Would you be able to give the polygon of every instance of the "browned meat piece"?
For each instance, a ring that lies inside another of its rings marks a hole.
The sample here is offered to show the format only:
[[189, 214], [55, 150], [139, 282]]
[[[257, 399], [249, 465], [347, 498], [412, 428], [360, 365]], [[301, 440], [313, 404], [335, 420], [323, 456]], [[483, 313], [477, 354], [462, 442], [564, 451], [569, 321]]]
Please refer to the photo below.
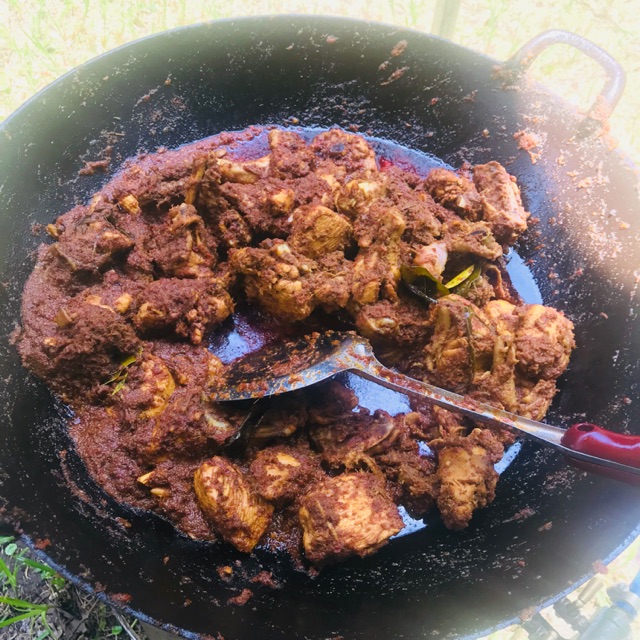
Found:
[[447, 440], [438, 447], [438, 466], [437, 473], [439, 484], [437, 504], [445, 524], [449, 529], [462, 529], [467, 526], [475, 510], [486, 506], [492, 502], [495, 496], [495, 488], [499, 477], [493, 466], [503, 456], [503, 448], [493, 434], [486, 430], [474, 429], [468, 437], [455, 437]]
[[[538, 305], [529, 305], [519, 308], [504, 300], [494, 300], [485, 305], [484, 312], [496, 329], [496, 338], [490, 373], [476, 380], [477, 388], [472, 394], [477, 399], [498, 404], [509, 411], [537, 419], [543, 417], [555, 393], [555, 380], [565, 369], [573, 342], [572, 324], [560, 312]], [[518, 340], [520, 336], [524, 337], [519, 345]]]
[[125, 410], [133, 412], [136, 420], [143, 420], [155, 417], [164, 411], [170, 398], [175, 390], [175, 382], [168, 368], [162, 359], [152, 355], [144, 353], [121, 374], [123, 384], [119, 397]]
[[348, 416], [358, 406], [358, 398], [354, 392], [335, 380], [331, 380], [314, 386], [313, 389], [314, 396], [309, 407], [309, 419], [312, 424], [321, 425], [328, 425], [341, 420], [344, 416]]
[[195, 493], [199, 504], [205, 514], [210, 520], [215, 531], [242, 552], [251, 552], [264, 533], [270, 521], [274, 506], [253, 491], [248, 480], [236, 466], [224, 458], [215, 456], [202, 464], [195, 473], [194, 480]]
[[270, 167], [270, 156], [265, 156], [256, 160], [247, 161], [230, 159], [231, 158], [221, 157], [214, 153], [214, 157], [209, 159], [209, 165], [216, 164], [222, 181], [226, 182], [244, 184], [253, 184], [264, 178], [268, 175]]
[[433, 198], [436, 202], [464, 217], [472, 221], [481, 220], [483, 210], [482, 201], [473, 183], [465, 177], [444, 168], [436, 168], [431, 171], [425, 180], [425, 189]]
[[308, 559], [315, 564], [324, 564], [341, 560], [354, 555], [364, 557], [375, 552], [403, 528], [403, 523], [396, 506], [385, 491], [381, 483], [369, 473], [350, 473], [323, 480], [301, 499], [299, 518], [303, 533], [304, 550]]
[[518, 310], [520, 321], [516, 336], [516, 356], [518, 363], [518, 368], [527, 376], [549, 380], [554, 380], [562, 374], [568, 365], [571, 352], [575, 347], [575, 342], [573, 334], [573, 324], [560, 311], [540, 305], [526, 305]]
[[321, 205], [314, 205], [294, 210], [292, 230], [288, 242], [292, 249], [310, 258], [317, 259], [329, 253], [336, 251], [343, 251], [351, 243], [353, 230], [346, 217]]
[[261, 248], [242, 248], [231, 253], [231, 264], [243, 277], [247, 297], [259, 303], [266, 311], [279, 318], [289, 321], [302, 320], [310, 315], [316, 304], [316, 298], [310, 282], [310, 276], [317, 268], [316, 262], [292, 251], [288, 244], [280, 240], [262, 242]]
[[236, 211], [232, 209], [228, 209], [220, 214], [217, 223], [217, 227], [223, 242], [227, 249], [231, 249], [243, 247], [249, 245], [252, 240], [252, 234], [249, 226], [245, 219]]
[[411, 347], [413, 352], [417, 354], [426, 343], [432, 332], [432, 327], [429, 321], [429, 314], [422, 304], [412, 299], [402, 297], [397, 302], [381, 301], [362, 307], [354, 318], [359, 333], [381, 347], [383, 351], [396, 346]]
[[[217, 452], [232, 437], [236, 435], [246, 413], [239, 409], [229, 408], [209, 402], [199, 388], [176, 388], [165, 405], [160, 405], [158, 413], [149, 419], [150, 410], [140, 413], [137, 418], [128, 413], [127, 420], [135, 425], [135, 431], [127, 443], [145, 463], [155, 463], [169, 458], [178, 459], [201, 459], [205, 455]], [[133, 393], [141, 399], [137, 389], [132, 389]], [[123, 395], [123, 403], [130, 400]]]
[[296, 178], [306, 176], [314, 168], [314, 155], [300, 136], [294, 132], [276, 129], [269, 132], [268, 136], [271, 153], [271, 174], [280, 178]]
[[104, 202], [102, 196], [96, 196], [88, 208], [79, 206], [59, 218], [56, 224], [56, 234], [59, 239], [52, 249], [64, 259], [72, 271], [83, 271], [94, 272], [102, 269], [117, 255], [129, 250], [134, 244], [132, 240], [116, 228], [106, 217], [114, 207]]
[[169, 209], [167, 222], [158, 229], [150, 241], [149, 256], [166, 277], [194, 278], [211, 275], [211, 269], [216, 265], [216, 257], [215, 252], [217, 243], [210, 231], [205, 228], [203, 220], [192, 205], [184, 204]]
[[416, 176], [392, 167], [383, 172], [387, 182], [387, 199], [397, 206], [405, 220], [406, 224], [403, 240], [410, 244], [426, 245], [431, 243], [441, 235], [441, 220], [448, 216], [447, 212], [424, 190], [414, 188], [420, 184]]
[[122, 362], [140, 349], [140, 342], [131, 327], [120, 314], [109, 307], [85, 300], [80, 296], [69, 301], [57, 311], [55, 329], [50, 335], [42, 338], [40, 343], [22, 342], [21, 353], [28, 366], [66, 400], [79, 396], [105, 382], [118, 370]]
[[[394, 418], [395, 427], [391, 434], [373, 447], [369, 451], [387, 480], [387, 485], [391, 490], [394, 501], [404, 506], [410, 514], [417, 517], [426, 513], [434, 504], [437, 493], [436, 464], [434, 458], [421, 455], [417, 437], [424, 437], [415, 431], [422, 417], [413, 413], [405, 415], [399, 415]], [[420, 424], [420, 428], [424, 428], [425, 424]]]
[[258, 452], [250, 467], [250, 472], [255, 481], [256, 491], [264, 498], [270, 501], [282, 503], [289, 502], [306, 492], [308, 486], [314, 484], [315, 479], [321, 475], [321, 470], [316, 458], [311, 452], [296, 448], [281, 446], [265, 448]]
[[527, 229], [527, 220], [530, 214], [523, 208], [519, 189], [514, 178], [497, 162], [493, 161], [483, 165], [476, 165], [473, 170], [473, 181], [482, 199], [483, 211], [483, 220], [490, 226], [494, 236], [501, 244], [513, 244], [517, 237]]
[[354, 301], [359, 305], [372, 304], [382, 297], [391, 300], [397, 299], [396, 289], [400, 276], [401, 237], [405, 229], [405, 222], [397, 207], [387, 207], [383, 202], [375, 202], [367, 211], [357, 217], [354, 231], [360, 249], [354, 263], [353, 292]]
[[353, 263], [345, 258], [344, 253], [340, 251], [336, 251], [323, 256], [318, 259], [318, 271], [313, 274], [311, 280], [311, 286], [314, 292], [317, 302], [326, 312], [334, 312], [339, 309], [347, 307], [350, 301], [353, 284]]
[[180, 336], [189, 338], [193, 344], [199, 344], [208, 328], [215, 326], [228, 317], [233, 310], [233, 302], [228, 294], [214, 278], [192, 280], [172, 278], [167, 278], [154, 281], [144, 288], [137, 297], [136, 304], [137, 311], [133, 317], [133, 323], [137, 331], [145, 335], [159, 334], [173, 331]]
[[374, 152], [363, 137], [347, 133], [340, 129], [332, 129], [316, 135], [311, 144], [311, 148], [318, 157], [318, 165], [322, 166], [324, 160], [345, 168], [348, 174], [363, 170], [378, 171]]
[[206, 155], [183, 149], [147, 156], [126, 167], [113, 185], [109, 185], [104, 190], [107, 197], [119, 202], [126, 212], [136, 208], [128, 205], [133, 197], [141, 209], [166, 209], [181, 202], [193, 203], [205, 170], [206, 162]]
[[378, 410], [372, 416], [367, 410], [361, 410], [355, 413], [343, 414], [338, 420], [322, 425], [312, 426], [309, 431], [309, 436], [316, 448], [320, 451], [323, 461], [335, 468], [356, 468], [363, 464], [369, 466], [369, 455], [384, 442], [393, 436], [397, 426], [394, 420], [386, 411]]
[[495, 339], [495, 329], [482, 311], [466, 300], [453, 294], [440, 299], [432, 308], [430, 322], [434, 331], [433, 336], [425, 352], [425, 363], [431, 378], [436, 384], [461, 393], [466, 392], [472, 383], [477, 383], [479, 377], [491, 369]]
[[280, 237], [286, 237], [290, 231], [292, 219], [290, 215], [296, 205], [294, 194], [286, 182], [273, 178], [250, 184], [226, 182], [219, 186], [219, 192], [235, 209], [243, 215], [252, 232], [259, 234]]
[[419, 246], [416, 251], [413, 261], [413, 265], [425, 268], [435, 279], [441, 282], [443, 273], [448, 259], [448, 255], [447, 242], [443, 240], [426, 245]]
[[352, 218], [365, 211], [377, 200], [384, 199], [387, 193], [387, 181], [384, 175], [379, 174], [374, 176], [359, 177], [349, 180], [344, 186], [336, 185], [335, 203], [339, 211], [340, 211]]
[[448, 251], [463, 254], [472, 254], [490, 260], [495, 260], [501, 256], [503, 252], [501, 247], [492, 234], [490, 226], [484, 222], [471, 222], [464, 220], [446, 222], [442, 229], [442, 238], [446, 245]]

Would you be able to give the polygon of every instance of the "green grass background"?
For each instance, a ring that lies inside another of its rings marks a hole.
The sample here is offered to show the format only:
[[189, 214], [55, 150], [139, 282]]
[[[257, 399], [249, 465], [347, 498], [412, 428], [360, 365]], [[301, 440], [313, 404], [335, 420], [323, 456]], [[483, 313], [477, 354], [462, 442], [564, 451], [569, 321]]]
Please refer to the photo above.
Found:
[[[226, 17], [275, 13], [320, 13], [378, 20], [431, 32], [436, 0], [310, 0], [306, 2], [291, 0], [239, 0], [222, 2], [197, 0], [0, 0], [0, 121], [7, 117], [32, 95], [64, 73], [103, 52], [130, 41], [169, 28]], [[581, 34], [607, 50], [622, 64], [627, 74], [627, 90], [611, 119], [612, 135], [636, 163], [640, 163], [640, 8], [639, 0], [463, 0], [452, 39], [458, 43], [500, 59], [507, 59], [527, 40], [545, 30], [557, 27]], [[605, 80], [602, 70], [584, 55], [566, 46], [556, 46], [546, 51], [535, 63], [531, 73], [579, 108], [588, 108]], [[50, 633], [38, 616], [0, 629], [2, 640], [69, 637], [64, 617], [51, 614], [66, 612], [60, 600], [68, 585], [58, 584], [42, 569], [42, 586], [27, 593], [37, 607], [47, 602]], [[74, 593], [78, 619], [86, 632], [73, 632], [73, 638], [144, 637], [143, 631], [129, 631], [128, 623], [81, 593]], [[0, 623], [21, 612], [7, 603], [5, 599], [25, 596], [24, 561], [17, 562], [12, 541], [10, 554], [0, 547], [0, 557], [6, 570], [0, 570]], [[609, 567], [606, 583], [629, 582], [640, 566], [640, 540], [636, 542]], [[514, 629], [491, 635], [492, 640], [511, 638]], [[597, 604], [608, 604], [603, 591]], [[635, 637], [640, 638], [640, 623], [634, 628]]]
[[[0, 0], [0, 120], [5, 118], [38, 90], [72, 68], [105, 51], [138, 38], [173, 27], [226, 17], [274, 13], [320, 13], [378, 20], [427, 31], [431, 29], [436, 0], [262, 0], [217, 1], [213, 0], [134, 0], [117, 2], [112, 0]], [[619, 144], [636, 162], [640, 162], [640, 4], [637, 0], [462, 0], [452, 40], [465, 46], [505, 60], [523, 43], [545, 29], [563, 28], [585, 36], [609, 51], [624, 67], [628, 76], [627, 90], [611, 120], [613, 134]], [[535, 64], [531, 73], [578, 106], [586, 109], [602, 85], [604, 76], [600, 68], [582, 54], [566, 46], [556, 46], [546, 51]]]

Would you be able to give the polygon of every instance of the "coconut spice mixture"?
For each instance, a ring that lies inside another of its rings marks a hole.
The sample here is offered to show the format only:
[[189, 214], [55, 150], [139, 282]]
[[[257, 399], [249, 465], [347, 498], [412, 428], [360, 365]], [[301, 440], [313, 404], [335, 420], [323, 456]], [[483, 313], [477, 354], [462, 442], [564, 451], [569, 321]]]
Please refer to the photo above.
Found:
[[[248, 413], [247, 404], [215, 404], [210, 390], [224, 383], [225, 366], [209, 347], [243, 308], [269, 327], [270, 339], [337, 328], [356, 331], [370, 340], [379, 359], [403, 373], [535, 419], [544, 417], [574, 346], [572, 322], [551, 307], [523, 304], [507, 280], [502, 254], [528, 227], [516, 181], [497, 161], [453, 171], [436, 167], [424, 178], [377, 157], [366, 139], [337, 129], [321, 132], [308, 142], [295, 131], [254, 127], [134, 159], [84, 206], [77, 206], [47, 227], [55, 243], [40, 246], [37, 262], [24, 291], [18, 344], [24, 365], [72, 407], [75, 416], [68, 426], [91, 476], [117, 501], [159, 513], [192, 538], [225, 542], [247, 553], [257, 546], [286, 550], [309, 566], [372, 554], [404, 527], [398, 505], [418, 519], [437, 507], [447, 528], [466, 528], [475, 510], [493, 501], [498, 475], [493, 468], [514, 436], [503, 430], [493, 430], [424, 402], [399, 415], [363, 409], [353, 391], [334, 380], [264, 402], [260, 419], [238, 433]], [[269, 141], [266, 155], [245, 152], [259, 136]]]

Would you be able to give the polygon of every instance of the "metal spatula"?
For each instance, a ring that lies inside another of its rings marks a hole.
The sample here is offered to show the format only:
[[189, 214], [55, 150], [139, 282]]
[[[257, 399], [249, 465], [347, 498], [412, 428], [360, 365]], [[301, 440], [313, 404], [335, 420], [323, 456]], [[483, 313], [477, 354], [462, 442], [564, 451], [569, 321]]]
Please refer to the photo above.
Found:
[[578, 423], [564, 429], [539, 422], [501, 410], [395, 372], [382, 365], [375, 357], [368, 341], [354, 333], [329, 331], [323, 334], [314, 334], [296, 340], [269, 345], [228, 365], [224, 383], [219, 390], [212, 390], [211, 399], [215, 401], [233, 401], [281, 394], [313, 385], [342, 372], [347, 371], [409, 396], [428, 399], [438, 405], [480, 421], [517, 430], [525, 435], [560, 451], [582, 468], [601, 473], [629, 482], [640, 484], [640, 437], [615, 433], [589, 423]]

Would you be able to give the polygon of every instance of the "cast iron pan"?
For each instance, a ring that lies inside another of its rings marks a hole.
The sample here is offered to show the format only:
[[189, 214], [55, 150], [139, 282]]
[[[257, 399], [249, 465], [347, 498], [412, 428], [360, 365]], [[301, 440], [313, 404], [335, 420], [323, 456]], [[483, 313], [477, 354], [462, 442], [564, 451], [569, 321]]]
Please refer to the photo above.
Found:
[[[350, 127], [435, 155], [454, 166], [498, 159], [518, 178], [527, 207], [540, 222], [517, 249], [525, 259], [534, 258], [533, 273], [545, 302], [564, 310], [576, 324], [578, 346], [548, 421], [564, 425], [584, 418], [610, 428], [640, 433], [640, 328], [637, 297], [640, 262], [637, 177], [631, 165], [598, 134], [598, 121], [579, 116], [539, 87], [517, 81], [518, 69], [558, 35], [548, 36], [511, 65], [512, 72], [497, 68], [495, 61], [428, 35], [383, 25], [340, 19], [283, 16], [217, 22], [172, 31], [122, 47], [74, 70], [32, 99], [0, 127], [0, 232], [2, 361], [0, 452], [0, 501], [4, 517], [67, 576], [142, 617], [190, 635], [221, 633], [226, 640], [257, 638], [385, 638], [460, 637], [512, 621], [522, 608], [543, 604], [591, 574], [594, 561], [608, 561], [637, 534], [640, 512], [637, 489], [570, 469], [558, 455], [527, 442], [500, 480], [496, 502], [476, 515], [467, 531], [452, 533], [437, 522], [394, 541], [374, 557], [324, 569], [315, 580], [293, 570], [286, 558], [258, 551], [248, 559], [226, 547], [188, 541], [163, 520], [114, 505], [87, 477], [65, 434], [66, 410], [44, 386], [23, 370], [9, 337], [18, 322], [20, 294], [42, 236], [33, 224], [47, 223], [96, 191], [128, 156], [255, 124]], [[90, 177], [77, 176], [85, 160], [97, 160], [107, 145], [113, 148], [109, 171]], [[523, 129], [538, 135], [541, 155], [535, 165], [512, 136]], [[601, 56], [609, 78], [602, 104], [614, 103], [623, 83], [615, 65]], [[276, 591], [247, 581], [263, 567], [283, 586]], [[225, 604], [247, 585], [255, 595], [244, 608]], [[236, 575], [229, 585], [220, 581], [215, 567], [232, 564]], [[394, 58], [390, 52], [401, 39], [408, 43], [405, 52]], [[578, 39], [591, 56], [601, 54]]]

